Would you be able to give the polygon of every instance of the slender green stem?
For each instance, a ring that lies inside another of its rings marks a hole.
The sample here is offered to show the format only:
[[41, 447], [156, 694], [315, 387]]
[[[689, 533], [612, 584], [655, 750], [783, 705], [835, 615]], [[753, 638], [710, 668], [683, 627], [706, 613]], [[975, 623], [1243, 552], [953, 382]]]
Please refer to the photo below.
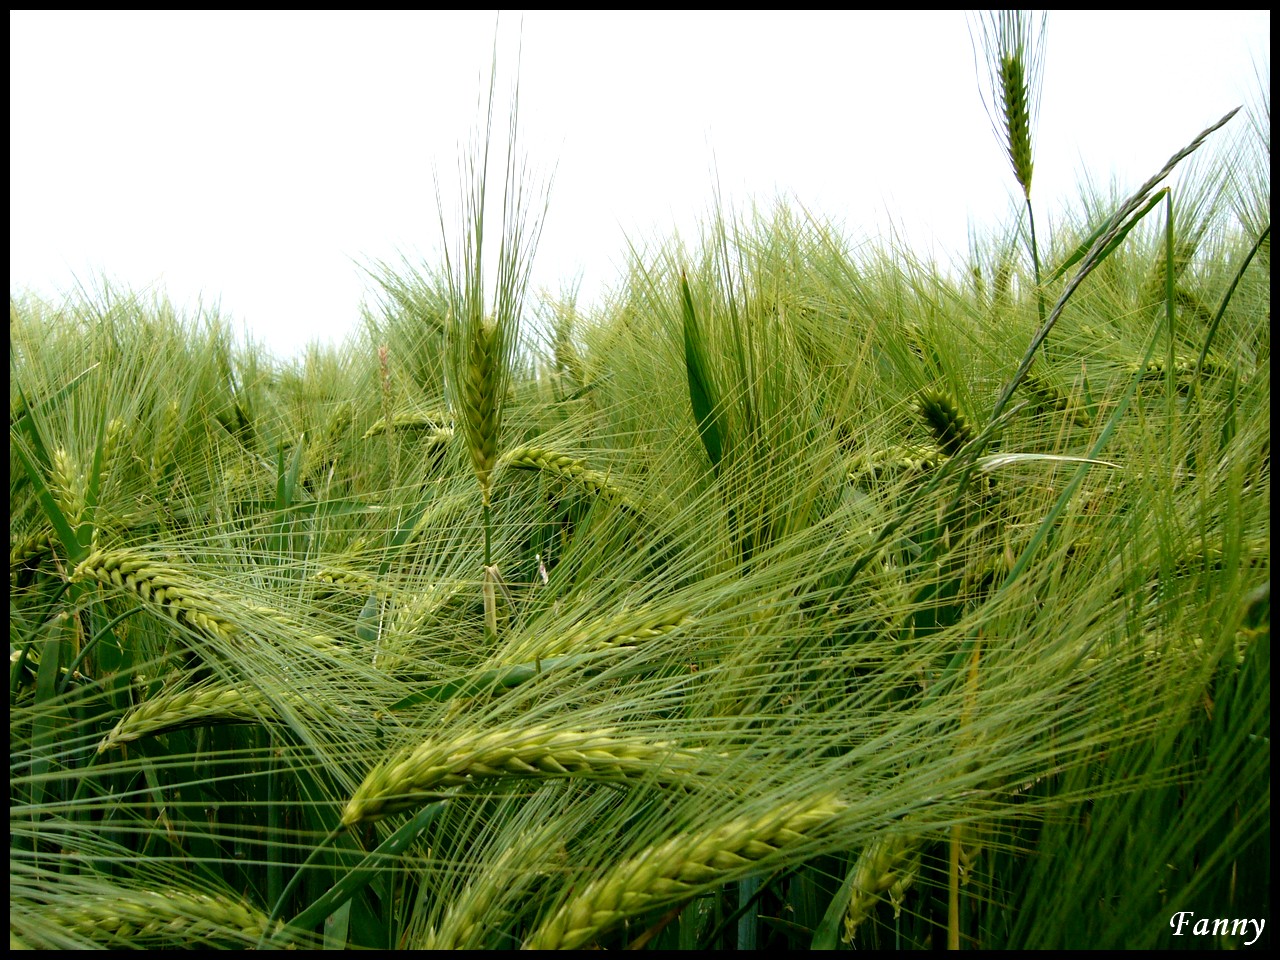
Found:
[[1039, 322], [1043, 326], [1045, 319], [1045, 304], [1041, 273], [1041, 263], [1038, 248], [1038, 244], [1033, 209], [1029, 194], [1026, 197], [1026, 203], [1030, 235], [1030, 246], [1032, 255], [1034, 275], [1036, 287], [1036, 299]]

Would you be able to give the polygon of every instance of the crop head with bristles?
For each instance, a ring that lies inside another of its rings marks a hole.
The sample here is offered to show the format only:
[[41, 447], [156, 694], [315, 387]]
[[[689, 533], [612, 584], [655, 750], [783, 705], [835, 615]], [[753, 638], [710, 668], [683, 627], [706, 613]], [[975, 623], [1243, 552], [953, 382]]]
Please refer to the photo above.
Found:
[[[491, 502], [491, 474], [497, 458], [503, 406], [518, 347], [520, 315], [545, 208], [531, 210], [531, 202], [525, 191], [526, 168], [516, 162], [518, 90], [513, 94], [502, 201], [502, 229], [497, 252], [497, 271], [491, 306], [487, 307], [483, 267], [486, 190], [494, 108], [496, 58], [489, 86], [488, 108], [482, 145], [474, 147], [463, 169], [468, 185], [463, 191], [462, 210], [464, 230], [455, 258], [445, 254], [449, 284], [450, 319], [448, 324], [446, 373], [457, 423], [463, 434], [486, 506]], [[444, 231], [444, 212], [441, 204], [441, 224]]]
[[[1031, 11], [990, 11], [979, 20], [980, 45], [990, 72], [990, 90], [983, 86], [984, 101], [996, 135], [1009, 157], [1014, 174], [1026, 197], [1030, 197], [1033, 168], [1033, 134], [1038, 116], [1043, 72], [1044, 35], [1046, 16], [1042, 14], [1038, 29], [1034, 29]], [[979, 43], [975, 38], [975, 60]]]

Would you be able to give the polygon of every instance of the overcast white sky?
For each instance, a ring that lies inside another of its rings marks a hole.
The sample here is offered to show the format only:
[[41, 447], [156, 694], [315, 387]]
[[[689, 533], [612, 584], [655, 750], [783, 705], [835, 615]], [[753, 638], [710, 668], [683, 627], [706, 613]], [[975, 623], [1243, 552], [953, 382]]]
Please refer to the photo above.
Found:
[[[134, 290], [163, 289], [180, 307], [211, 302], [281, 355], [293, 354], [313, 338], [337, 343], [355, 330], [367, 284], [359, 265], [390, 257], [440, 262], [442, 248], [433, 169], [449, 206], [459, 193], [458, 160], [479, 118], [477, 98], [491, 67], [495, 13], [49, 13], [10, 12], [10, 287], [55, 296], [105, 276]], [[841, 226], [849, 238], [874, 240], [899, 225], [919, 254], [963, 256], [969, 230], [1007, 222], [1014, 184], [981, 103], [966, 19], [962, 13], [502, 13], [498, 29], [499, 91], [510, 89], [522, 34], [520, 117], [524, 149], [535, 168], [556, 175], [532, 284], [554, 292], [581, 277], [581, 303], [588, 306], [618, 281], [629, 239], [640, 246], [693, 230], [711, 206], [716, 180], [732, 205], [787, 197]], [[1051, 13], [1032, 198], [1050, 216], [1073, 196], [1081, 171], [1133, 190], [1201, 129], [1258, 93], [1257, 69], [1269, 86], [1270, 12]]]

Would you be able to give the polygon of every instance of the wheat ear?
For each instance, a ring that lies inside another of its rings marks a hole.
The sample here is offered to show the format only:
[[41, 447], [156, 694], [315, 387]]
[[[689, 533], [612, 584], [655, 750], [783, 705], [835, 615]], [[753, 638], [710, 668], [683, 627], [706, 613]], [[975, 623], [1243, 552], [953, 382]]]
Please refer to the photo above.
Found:
[[435, 797], [442, 788], [464, 786], [486, 778], [516, 777], [551, 778], [579, 777], [614, 782], [653, 780], [664, 783], [693, 781], [713, 767], [715, 755], [696, 749], [681, 748], [670, 743], [617, 737], [612, 729], [589, 731], [557, 731], [545, 726], [480, 731], [443, 741], [429, 740], [398, 755], [370, 772], [344, 808], [341, 824], [351, 826], [413, 808]]
[[544, 920], [524, 944], [525, 949], [577, 949], [597, 938], [627, 918], [667, 903], [688, 898], [710, 884], [718, 883], [765, 858], [800, 848], [820, 835], [840, 814], [846, 805], [831, 795], [781, 805], [766, 814], [741, 818], [704, 832], [682, 834], [613, 866], [606, 874], [582, 887], [575, 897]]

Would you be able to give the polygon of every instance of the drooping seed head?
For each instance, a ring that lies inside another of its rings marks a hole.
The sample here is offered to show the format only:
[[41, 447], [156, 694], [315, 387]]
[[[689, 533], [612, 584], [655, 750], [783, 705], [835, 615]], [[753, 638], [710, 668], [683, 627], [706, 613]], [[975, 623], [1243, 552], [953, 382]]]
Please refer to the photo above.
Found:
[[819, 835], [834, 822], [847, 805], [831, 795], [781, 805], [765, 814], [743, 817], [706, 831], [681, 834], [616, 865], [605, 874], [584, 886], [576, 896], [545, 919], [524, 944], [525, 949], [578, 949], [630, 917], [695, 894], [698, 889], [762, 860], [799, 847]]
[[470, 785], [480, 780], [505, 777], [566, 778], [580, 777], [614, 782], [645, 781], [684, 783], [705, 776], [715, 768], [716, 756], [700, 750], [634, 737], [618, 737], [613, 729], [588, 731], [556, 730], [542, 725], [525, 728], [503, 728], [466, 734], [445, 740], [429, 740], [400, 754], [373, 770], [354, 792], [342, 815], [342, 825], [351, 826], [417, 807], [437, 797], [442, 789]]

